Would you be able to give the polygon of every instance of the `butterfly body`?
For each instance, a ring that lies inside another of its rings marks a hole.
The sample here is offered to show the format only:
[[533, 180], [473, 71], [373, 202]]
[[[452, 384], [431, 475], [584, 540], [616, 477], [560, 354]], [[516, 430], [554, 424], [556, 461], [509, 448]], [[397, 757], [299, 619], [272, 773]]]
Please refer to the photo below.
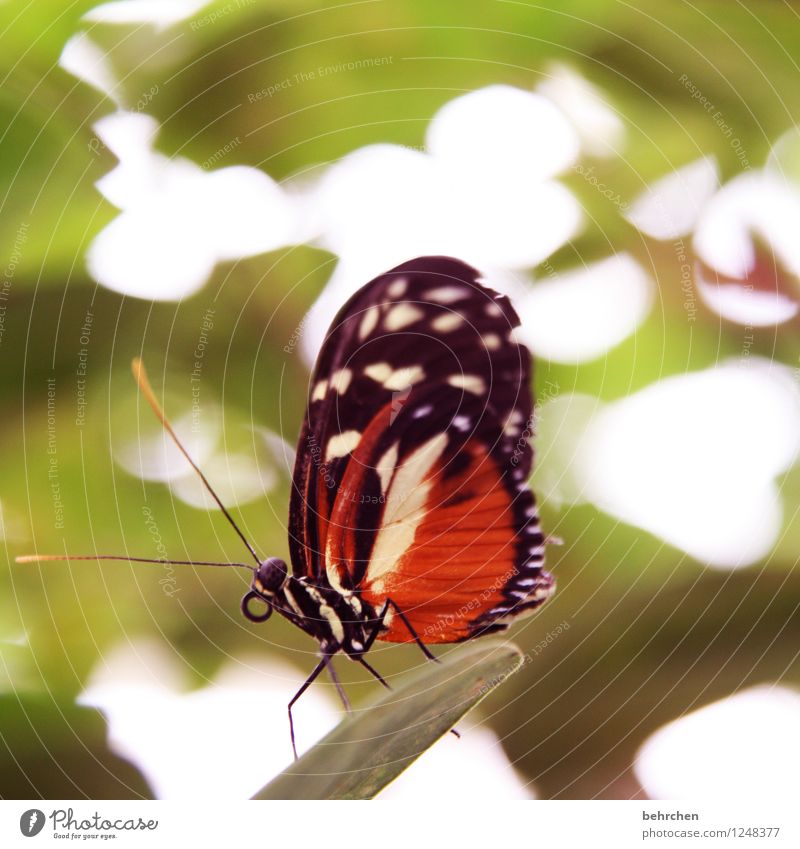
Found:
[[[262, 562], [254, 574], [250, 593], [243, 599], [242, 608], [245, 616], [255, 622], [266, 621], [274, 609], [318, 642], [322, 655], [331, 656], [341, 651], [355, 661], [361, 658], [371, 642], [370, 635], [378, 633], [383, 623], [371, 606], [361, 601], [357, 593], [334, 590], [324, 580], [313, 584], [305, 576], [297, 577], [287, 572], [286, 565], [275, 557]], [[265, 606], [263, 613], [254, 613], [249, 602], [256, 598]]]

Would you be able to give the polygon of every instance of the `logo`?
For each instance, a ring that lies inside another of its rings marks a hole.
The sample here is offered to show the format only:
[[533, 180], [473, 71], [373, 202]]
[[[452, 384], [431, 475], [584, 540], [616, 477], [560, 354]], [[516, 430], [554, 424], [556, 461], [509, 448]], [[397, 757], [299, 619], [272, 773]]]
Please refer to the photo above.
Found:
[[20, 818], [20, 830], [22, 834], [28, 837], [32, 837], [38, 835], [44, 826], [45, 822], [45, 815], [40, 809], [31, 809], [24, 812]]

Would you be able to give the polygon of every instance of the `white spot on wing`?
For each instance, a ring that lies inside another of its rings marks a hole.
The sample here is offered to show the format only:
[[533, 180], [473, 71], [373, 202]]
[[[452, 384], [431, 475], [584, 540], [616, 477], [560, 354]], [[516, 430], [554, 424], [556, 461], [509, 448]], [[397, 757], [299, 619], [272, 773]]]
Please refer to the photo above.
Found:
[[355, 449], [359, 443], [362, 435], [356, 430], [348, 430], [331, 437], [328, 442], [325, 456], [327, 461], [336, 458], [345, 456]]
[[382, 384], [386, 380], [392, 375], [393, 371], [390, 365], [384, 361], [379, 363], [375, 363], [365, 367], [364, 374], [368, 377]]
[[505, 434], [509, 436], [517, 436], [520, 432], [520, 426], [523, 421], [523, 417], [520, 411], [516, 410], [512, 410], [507, 419], [503, 429]]
[[485, 334], [482, 338], [485, 347], [489, 350], [497, 350], [501, 345], [501, 341], [500, 337], [495, 334]]
[[353, 376], [351, 369], [344, 368], [337, 371], [332, 375], [330, 383], [330, 388], [337, 391], [339, 394], [343, 394], [347, 391]]
[[372, 332], [378, 323], [379, 315], [379, 310], [377, 306], [373, 305], [365, 312], [361, 321], [359, 329], [359, 339], [362, 341]]
[[424, 379], [425, 375], [423, 369], [419, 366], [411, 366], [402, 368], [394, 371], [390, 377], [385, 380], [383, 384], [386, 389], [395, 390], [403, 390]]
[[421, 310], [409, 303], [399, 303], [389, 309], [386, 315], [385, 322], [386, 329], [390, 331], [395, 331], [407, 326], [423, 318], [424, 314]]
[[426, 294], [427, 299], [433, 302], [438, 302], [444, 304], [452, 303], [462, 298], [466, 297], [467, 293], [460, 288], [453, 286], [445, 286], [430, 290]]
[[481, 377], [474, 375], [452, 375], [447, 378], [447, 383], [455, 387], [464, 389], [475, 394], [483, 394], [486, 390], [486, 386], [485, 382]]
[[458, 327], [463, 323], [462, 317], [456, 313], [446, 313], [433, 320], [432, 325], [433, 329], [440, 332], [449, 332], [456, 329]]
[[393, 298], [400, 298], [405, 294], [407, 287], [407, 278], [401, 277], [391, 283], [387, 290], [388, 295]]
[[323, 400], [327, 392], [327, 380], [320, 380], [314, 387], [311, 397], [311, 401], [314, 402], [319, 400]]
[[392, 391], [405, 389], [425, 378], [424, 370], [419, 366], [407, 366], [394, 370], [386, 361], [369, 365], [364, 370], [364, 374], [379, 383], [385, 388]]

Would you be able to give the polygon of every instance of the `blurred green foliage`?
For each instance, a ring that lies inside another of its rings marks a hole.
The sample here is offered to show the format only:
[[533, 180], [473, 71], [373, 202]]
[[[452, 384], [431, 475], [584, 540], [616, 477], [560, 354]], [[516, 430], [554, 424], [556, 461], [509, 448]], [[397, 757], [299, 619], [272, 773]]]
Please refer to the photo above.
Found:
[[[800, 47], [796, 10], [790, 4], [712, 0], [684, 3], [573, 0], [553, 5], [370, 0], [352, 3], [246, 2], [205, 27], [189, 21], [171, 28], [91, 26], [92, 37], [110, 52], [131, 109], [153, 90], [145, 109], [163, 123], [158, 148], [202, 163], [234, 140], [238, 142], [217, 166], [247, 163], [279, 179], [304, 173], [369, 142], [422, 146], [427, 123], [438, 107], [461, 92], [500, 81], [529, 89], [542, 79], [551, 60], [566, 62], [603, 89], [625, 120], [629, 138], [624, 157], [595, 165], [603, 180], [629, 200], [651, 180], [703, 154], [715, 153], [727, 178], [742, 168], [728, 141], [680, 80], [683, 73], [725, 114], [754, 166], [762, 163], [770, 144], [800, 116], [796, 58]], [[306, 246], [218, 267], [207, 287], [181, 304], [149, 304], [97, 288], [84, 269], [84, 248], [115, 213], [92, 186], [116, 161], [95, 139], [91, 125], [114, 104], [57, 67], [58, 55], [92, 2], [10, 2], [0, 4], [0, 172], [2, 179], [0, 242], [6, 255], [22, 223], [29, 227], [13, 282], [0, 354], [3, 466], [0, 488], [8, 559], [25, 552], [122, 551], [157, 556], [141, 510], [150, 507], [171, 558], [239, 559], [239, 546], [218, 516], [177, 503], [162, 484], [143, 484], [114, 465], [111, 448], [124, 427], [113, 414], [135, 394], [127, 363], [142, 354], [157, 385], [190, 406], [189, 374], [203, 313], [213, 301], [217, 315], [203, 371], [202, 397], [233, 415], [272, 428], [293, 442], [302, 418], [307, 371], [298, 354], [282, 350], [331, 273], [336, 258]], [[649, 732], [683, 712], [758, 680], [800, 684], [800, 579], [796, 569], [800, 524], [791, 522], [769, 562], [732, 574], [708, 570], [658, 540], [584, 506], [561, 511], [543, 504], [545, 527], [567, 542], [549, 553], [560, 591], [541, 614], [515, 627], [514, 637], [534, 660], [489, 702], [488, 721], [502, 734], [507, 754], [546, 797], [628, 797], [641, 792], [631, 771], [631, 756]], [[138, 795], [147, 790], [131, 768], [107, 752], [99, 718], [73, 704], [91, 669], [109, 646], [123, 638], [152, 634], [173, 645], [199, 683], [254, 642], [297, 661], [298, 681], [311, 664], [312, 645], [286, 622], [253, 626], [238, 616], [239, 578], [220, 570], [180, 572], [178, 593], [169, 598], [158, 585], [158, 568], [87, 564], [0, 568], [0, 647], [5, 673], [0, 690], [0, 796]], [[601, 360], [577, 367], [538, 362], [536, 382], [615, 399], [666, 375], [702, 368], [741, 352], [743, 331], [700, 307], [696, 323], [686, 323], [672, 246], [644, 241], [605, 199], [574, 174], [567, 180], [595, 220], [575, 244], [550, 260], [557, 269], [622, 248], [635, 254], [659, 281], [658, 305], [638, 333]], [[264, 554], [285, 555], [286, 481], [267, 498], [238, 511], [247, 532]], [[751, 351], [800, 366], [800, 337], [794, 324], [758, 330]], [[58, 474], [65, 526], [57, 529], [48, 470], [47, 379], [56, 378]], [[95, 315], [88, 357], [88, 415], [82, 428], [74, 425], [79, 336], [88, 309]], [[372, 57], [392, 58], [379, 66], [329, 73], [262, 98], [249, 97], [272, 85], [327, 66]], [[420, 662], [414, 648], [381, 646], [374, 661], [388, 675]], [[783, 482], [792, 514], [800, 498], [800, 472]], [[358, 700], [373, 690], [352, 669], [344, 678]], [[564, 620], [572, 626], [539, 653], [534, 647]], [[691, 452], [692, 434], [675, 433]]]

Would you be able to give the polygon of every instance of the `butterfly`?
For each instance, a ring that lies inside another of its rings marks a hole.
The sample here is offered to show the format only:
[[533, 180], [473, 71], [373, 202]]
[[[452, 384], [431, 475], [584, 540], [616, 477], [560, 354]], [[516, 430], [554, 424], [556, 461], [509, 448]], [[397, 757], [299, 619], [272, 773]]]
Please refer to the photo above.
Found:
[[[554, 577], [544, 569], [546, 543], [530, 484], [533, 453], [529, 438], [534, 428], [530, 352], [514, 335], [520, 321], [508, 298], [486, 287], [475, 269], [450, 257], [419, 257], [382, 274], [357, 291], [335, 316], [321, 348], [309, 385], [307, 409], [298, 442], [289, 509], [288, 542], [290, 565], [278, 557], [260, 558], [177, 437], [157, 401], [140, 362], [133, 367], [144, 395], [246, 546], [256, 565], [177, 561], [201, 565], [234, 565], [252, 570], [252, 582], [240, 606], [249, 621], [264, 622], [276, 611], [319, 642], [319, 662], [288, 706], [293, 747], [292, 705], [326, 667], [348, 706], [330, 661], [340, 653], [359, 663], [385, 685], [365, 657], [376, 640], [418, 644], [428, 658], [436, 660], [428, 645], [460, 642], [506, 629], [514, 619], [534, 611], [555, 592]], [[148, 560], [99, 555], [88, 559]], [[64, 559], [34, 555], [23, 560]]]

